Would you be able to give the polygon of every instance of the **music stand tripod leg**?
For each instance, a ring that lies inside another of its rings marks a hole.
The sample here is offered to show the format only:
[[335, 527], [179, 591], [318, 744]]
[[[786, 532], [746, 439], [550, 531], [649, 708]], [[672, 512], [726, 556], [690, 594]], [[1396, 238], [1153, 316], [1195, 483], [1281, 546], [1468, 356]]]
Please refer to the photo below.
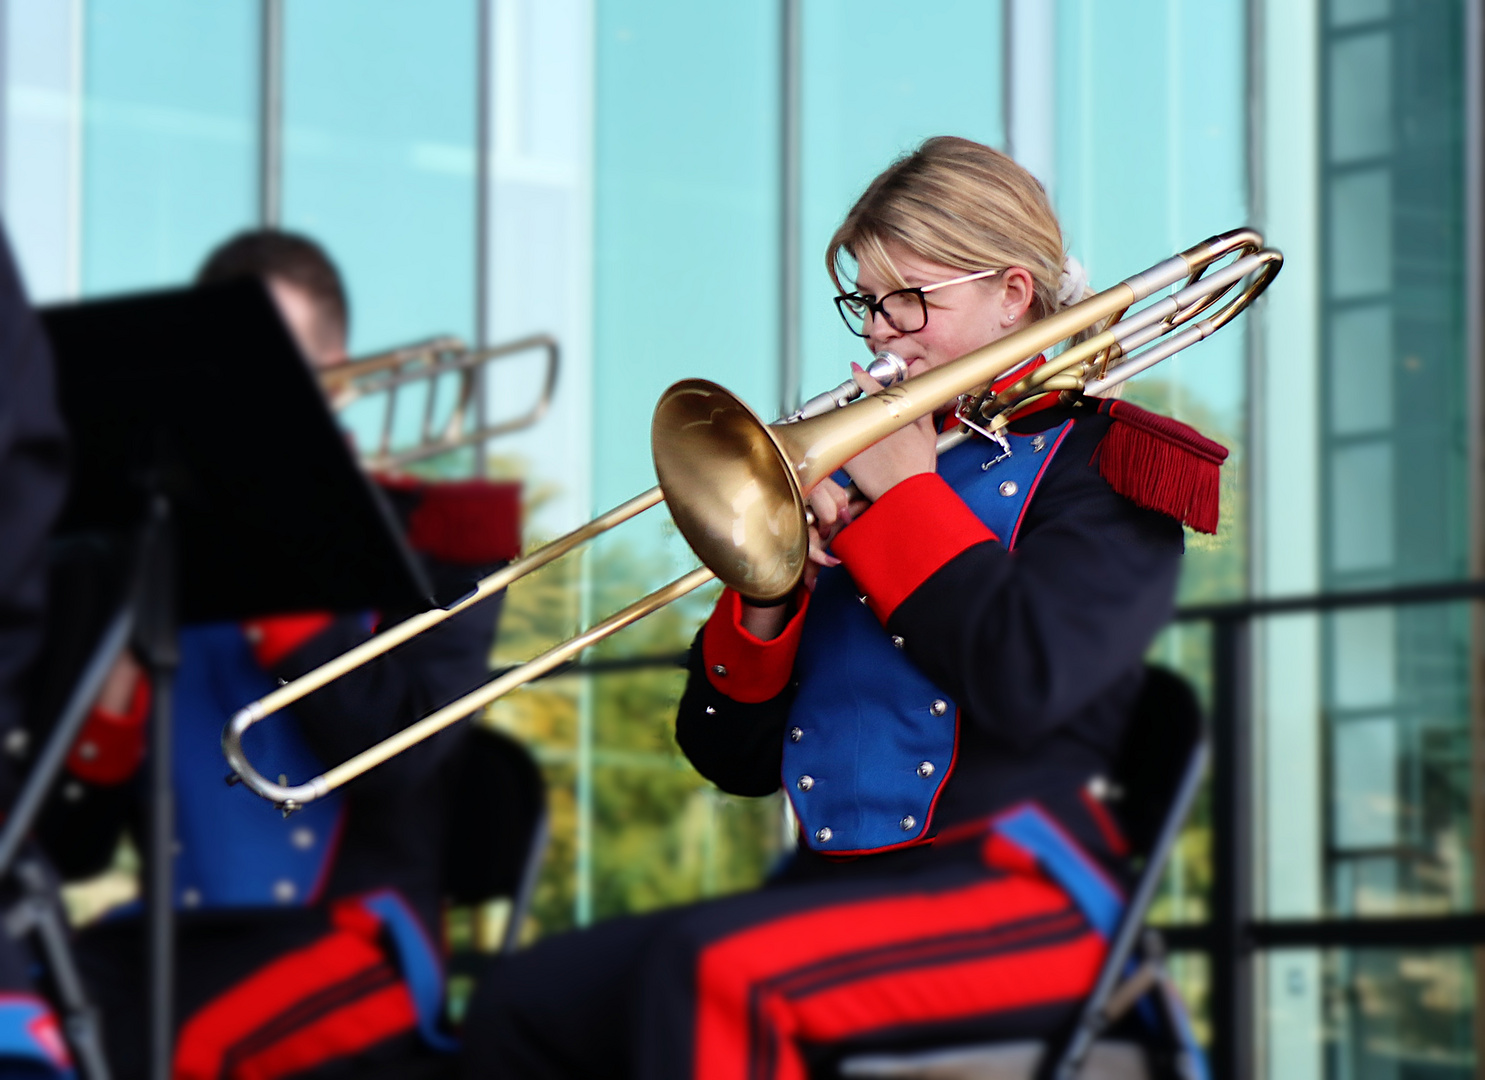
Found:
[[49, 737], [28, 776], [0, 835], [0, 878], [13, 869], [22, 888], [21, 911], [7, 915], [7, 928], [16, 936], [33, 931], [39, 935], [43, 961], [54, 985], [68, 1041], [87, 1080], [110, 1080], [96, 1010], [88, 999], [71, 954], [70, 941], [59, 906], [60, 902], [49, 874], [36, 860], [29, 859], [15, 866], [16, 855], [27, 838], [112, 667], [128, 643], [135, 624], [135, 605], [132, 598], [125, 600], [104, 631]]
[[140, 536], [139, 613], [135, 644], [151, 679], [152, 703], [149, 736], [149, 815], [145, 864], [147, 943], [149, 1076], [154, 1080], [170, 1080], [174, 1039], [174, 956], [175, 950], [173, 894], [174, 797], [172, 781], [172, 725], [174, 676], [179, 663], [176, 617], [176, 577], [173, 517], [169, 500], [157, 492], [150, 501], [149, 514]]

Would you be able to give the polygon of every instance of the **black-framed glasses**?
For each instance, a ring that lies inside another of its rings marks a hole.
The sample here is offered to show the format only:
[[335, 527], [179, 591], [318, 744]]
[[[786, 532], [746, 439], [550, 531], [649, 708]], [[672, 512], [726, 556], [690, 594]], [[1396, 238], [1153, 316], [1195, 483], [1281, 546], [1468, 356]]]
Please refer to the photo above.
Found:
[[835, 297], [834, 301], [843, 320], [853, 334], [864, 338], [868, 336], [867, 328], [874, 313], [881, 314], [889, 325], [900, 333], [912, 333], [923, 329], [927, 324], [928, 312], [925, 294], [950, 286], [990, 277], [1001, 272], [1004, 268], [976, 272], [941, 282], [893, 291], [878, 299], [866, 294], [843, 294]]

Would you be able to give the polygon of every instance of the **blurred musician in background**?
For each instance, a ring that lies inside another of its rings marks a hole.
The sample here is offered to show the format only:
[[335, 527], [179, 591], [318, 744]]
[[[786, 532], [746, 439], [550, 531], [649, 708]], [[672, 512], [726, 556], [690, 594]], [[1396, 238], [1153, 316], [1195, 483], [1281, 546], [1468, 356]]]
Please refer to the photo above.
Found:
[[[63, 504], [67, 480], [65, 431], [55, 402], [51, 352], [40, 324], [25, 296], [5, 231], [0, 226], [0, 743], [8, 752], [0, 756], [0, 819], [9, 810], [21, 785], [10, 755], [15, 739], [24, 749], [28, 705], [25, 680], [43, 644], [46, 601], [46, 541]], [[0, 1074], [10, 1078], [63, 1076], [70, 1064], [61, 1032], [50, 1006], [32, 991], [32, 961], [7, 932], [0, 932]], [[13, 898], [9, 883], [0, 881], [0, 907], [7, 907]]]
[[[311, 1076], [358, 1058], [380, 1060], [449, 1047], [440, 1027], [443, 990], [436, 944], [442, 941], [440, 884], [448, 802], [440, 778], [457, 755], [464, 729], [455, 728], [289, 819], [244, 788], [226, 786], [219, 739], [222, 727], [235, 709], [362, 641], [396, 614], [298, 612], [234, 623], [183, 627], [175, 693], [176, 903], [178, 912], [176, 1077]], [[500, 602], [493, 598], [292, 707], [295, 723], [274, 728], [256, 747], [286, 773], [308, 775], [367, 747], [484, 680]], [[139, 665], [127, 656], [117, 664], [67, 763], [71, 777], [47, 815], [46, 838], [66, 873], [77, 878], [103, 870], [139, 810], [150, 689]], [[519, 488], [495, 483], [428, 484], [402, 476], [384, 484], [440, 595], [460, 595], [476, 579], [519, 553]], [[321, 247], [305, 237], [266, 230], [238, 235], [210, 254], [198, 278], [203, 285], [250, 275], [264, 279], [306, 360], [317, 370], [342, 363], [347, 357], [348, 304], [340, 275]], [[105, 1033], [117, 1078], [143, 1075], [143, 932], [137, 917], [108, 918], [83, 933], [80, 953], [105, 1019]]]
[[[754, 797], [787, 790], [800, 824], [799, 848], [761, 891], [609, 923], [551, 939], [498, 964], [479, 985], [465, 1025], [467, 1077], [802, 1078], [810, 1061], [853, 1047], [1037, 1037], [1067, 1024], [1094, 981], [1125, 874], [1122, 837], [1106, 805], [1107, 778], [1143, 678], [1142, 655], [1173, 609], [1189, 480], [1181, 469], [1201, 435], [1137, 410], [1111, 417], [1098, 400], [1050, 395], [1023, 410], [1008, 428], [1012, 454], [978, 436], [937, 457], [935, 424], [926, 416], [862, 452], [812, 494], [811, 562], [803, 585], [778, 606], [756, 606], [727, 590], [692, 647], [689, 679], [677, 716], [677, 740], [696, 768], [725, 791]], [[917, 376], [1078, 301], [1084, 286], [1041, 185], [1008, 157], [980, 144], [947, 137], [931, 139], [872, 181], [833, 238], [826, 255], [844, 321], [871, 351], [892, 349]], [[1114, 440], [1166, 439], [1171, 468], [1166, 502], [1135, 504], [1136, 482], [1099, 456]], [[863, 390], [881, 389], [856, 365]], [[1007, 386], [1040, 357], [1004, 377]]]

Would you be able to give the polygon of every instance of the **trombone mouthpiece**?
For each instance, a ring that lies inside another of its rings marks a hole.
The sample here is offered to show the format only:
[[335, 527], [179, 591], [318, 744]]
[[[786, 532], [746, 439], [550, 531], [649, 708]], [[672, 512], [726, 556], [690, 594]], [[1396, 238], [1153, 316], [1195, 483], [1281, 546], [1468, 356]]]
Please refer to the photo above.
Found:
[[[843, 407], [861, 395], [861, 390], [851, 378], [831, 390], [811, 398], [793, 413], [784, 418], [782, 422], [791, 423], [821, 415]], [[876, 353], [866, 372], [885, 387], [897, 384], [907, 378], [907, 364], [900, 356], [888, 350], [881, 350]]]

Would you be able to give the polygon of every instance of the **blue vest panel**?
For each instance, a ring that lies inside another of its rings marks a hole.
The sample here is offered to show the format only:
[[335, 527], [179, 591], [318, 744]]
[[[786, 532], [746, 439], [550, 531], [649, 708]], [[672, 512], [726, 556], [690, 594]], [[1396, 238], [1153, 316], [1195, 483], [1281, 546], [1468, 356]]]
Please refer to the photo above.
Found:
[[[178, 909], [256, 906], [299, 906], [312, 897], [328, 869], [343, 813], [343, 800], [337, 793], [312, 803], [286, 820], [274, 806], [240, 785], [228, 787], [220, 740], [222, 728], [236, 710], [274, 689], [275, 681], [260, 667], [236, 622], [185, 627], [180, 634], [181, 656], [173, 721], [173, 774], [176, 799], [175, 895]], [[286, 775], [295, 783], [323, 771], [324, 765], [308, 746], [294, 718], [286, 710], [248, 731], [244, 749], [266, 776]]]
[[[802, 835], [813, 850], [834, 853], [868, 852], [915, 841], [926, 835], [934, 802], [951, 770], [957, 743], [958, 709], [955, 700], [930, 680], [908, 659], [860, 597], [858, 587], [843, 565], [822, 570], [810, 603], [795, 669], [799, 684], [784, 745], [782, 780], [800, 822]], [[939, 457], [938, 471], [978, 517], [1009, 547], [1037, 482], [1072, 420], [1056, 428], [1030, 436], [1008, 435], [1012, 453], [1000, 461], [1001, 448], [983, 439], [972, 439]]]

